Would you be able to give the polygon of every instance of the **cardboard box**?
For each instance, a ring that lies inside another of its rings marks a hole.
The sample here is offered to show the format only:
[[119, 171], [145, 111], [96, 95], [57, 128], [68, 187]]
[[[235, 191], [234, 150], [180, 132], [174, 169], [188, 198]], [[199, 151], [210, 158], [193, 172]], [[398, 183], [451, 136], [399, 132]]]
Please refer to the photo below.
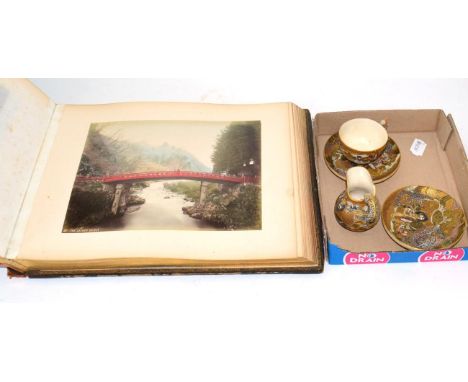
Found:
[[[371, 230], [359, 233], [349, 231], [341, 227], [336, 221], [334, 215], [334, 204], [337, 197], [345, 188], [345, 182], [333, 174], [328, 168], [324, 159], [324, 147], [328, 138], [339, 130], [342, 123], [352, 118], [365, 117], [378, 121], [387, 120], [389, 134], [399, 146], [401, 154], [401, 161], [398, 171], [389, 179], [376, 185], [377, 197], [381, 205], [392, 192], [402, 187], [410, 185], [426, 185], [445, 191], [459, 202], [465, 211], [468, 211], [468, 171], [466, 154], [452, 118], [440, 110], [381, 110], [377, 111], [359, 111], [320, 113], [316, 115], [314, 121], [314, 141], [319, 193], [329, 264], [375, 264], [405, 262], [459, 261], [468, 259], [465, 254], [468, 250], [468, 235], [466, 231], [456, 248], [432, 251], [408, 251], [394, 242], [385, 231], [381, 222]], [[415, 156], [409, 150], [415, 138], [422, 140], [428, 145], [422, 156]]]

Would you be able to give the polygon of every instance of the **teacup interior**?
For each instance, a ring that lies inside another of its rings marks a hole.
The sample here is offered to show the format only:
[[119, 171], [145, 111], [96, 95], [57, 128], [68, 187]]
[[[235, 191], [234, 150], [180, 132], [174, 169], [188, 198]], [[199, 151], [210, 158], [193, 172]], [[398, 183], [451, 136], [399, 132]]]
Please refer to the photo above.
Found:
[[340, 140], [348, 147], [355, 150], [365, 152], [370, 152], [383, 147], [386, 143], [388, 139], [388, 134], [386, 129], [382, 125], [375, 121], [367, 118], [356, 118], [346, 122], [340, 127], [339, 134]]

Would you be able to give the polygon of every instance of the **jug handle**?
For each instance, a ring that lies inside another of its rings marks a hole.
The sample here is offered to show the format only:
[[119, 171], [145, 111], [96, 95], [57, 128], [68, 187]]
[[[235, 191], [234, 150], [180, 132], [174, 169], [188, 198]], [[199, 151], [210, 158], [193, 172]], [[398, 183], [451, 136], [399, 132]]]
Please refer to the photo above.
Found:
[[366, 198], [366, 196], [371, 197], [375, 197], [376, 193], [376, 189], [371, 176], [367, 169], [361, 166], [356, 166], [349, 169], [346, 174], [346, 191], [349, 198], [354, 201], [364, 201]]

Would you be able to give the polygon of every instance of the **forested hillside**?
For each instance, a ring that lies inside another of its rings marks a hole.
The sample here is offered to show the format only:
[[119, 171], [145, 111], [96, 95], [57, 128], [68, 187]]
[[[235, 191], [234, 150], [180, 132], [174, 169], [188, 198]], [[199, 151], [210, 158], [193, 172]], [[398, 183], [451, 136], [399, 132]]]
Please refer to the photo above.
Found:
[[191, 154], [179, 148], [174, 147], [166, 143], [156, 147], [143, 143], [133, 143], [118, 139], [118, 136], [110, 137], [101, 133], [99, 128], [93, 125], [90, 129], [78, 170], [78, 175], [86, 176], [109, 175], [128, 172], [158, 171], [171, 170], [212, 171]]
[[225, 128], [217, 140], [212, 157], [215, 172], [224, 172], [234, 175], [260, 175], [261, 163], [261, 144], [260, 121], [247, 121], [243, 122], [233, 122]]

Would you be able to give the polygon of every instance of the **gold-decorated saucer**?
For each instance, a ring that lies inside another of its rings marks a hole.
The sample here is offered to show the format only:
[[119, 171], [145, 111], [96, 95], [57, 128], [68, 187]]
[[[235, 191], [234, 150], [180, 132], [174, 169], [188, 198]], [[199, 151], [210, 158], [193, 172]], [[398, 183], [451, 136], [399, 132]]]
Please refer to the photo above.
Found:
[[464, 212], [455, 199], [446, 193], [428, 186], [407, 186], [392, 193], [385, 201], [382, 210], [382, 220], [385, 230], [394, 241], [403, 247], [412, 250], [433, 250], [453, 247], [461, 239], [466, 228], [466, 220]]
[[[381, 156], [374, 161], [370, 163], [363, 165], [369, 172], [374, 183], [379, 183], [391, 177], [397, 171], [400, 161], [401, 155], [397, 144], [390, 137]], [[359, 165], [350, 161], [346, 158], [341, 150], [338, 132], [329, 138], [325, 145], [324, 154], [326, 164], [335, 175], [344, 180], [346, 179], [346, 173], [349, 168]]]

